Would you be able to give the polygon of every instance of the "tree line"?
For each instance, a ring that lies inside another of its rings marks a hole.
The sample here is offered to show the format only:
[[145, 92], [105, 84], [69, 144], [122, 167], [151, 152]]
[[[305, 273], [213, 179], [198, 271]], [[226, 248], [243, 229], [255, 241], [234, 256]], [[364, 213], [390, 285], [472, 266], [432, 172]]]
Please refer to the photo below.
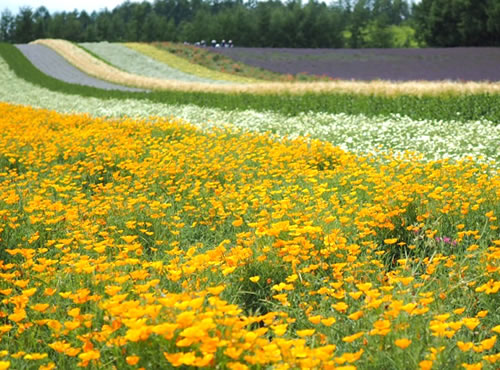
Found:
[[372, 47], [377, 48], [431, 46], [500, 46], [500, 0], [422, 0], [417, 3], [406, 0], [338, 0], [328, 4], [314, 0], [304, 3], [300, 0], [290, 0], [286, 3], [276, 0], [259, 1], [252, 0], [156, 0], [152, 3], [145, 1], [140, 3], [127, 1], [111, 10], [106, 9], [89, 13], [84, 11], [60, 12], [51, 13], [43, 6], [36, 9], [21, 7], [15, 16], [7, 8], [0, 15], [0, 41], [19, 43], [24, 43], [41, 38], [61, 38], [77, 42], [92, 41], [108, 41], [112, 42], [133, 41], [149, 42], [154, 41], [194, 42], [229, 39], [237, 46], [264, 47], [361, 48]]

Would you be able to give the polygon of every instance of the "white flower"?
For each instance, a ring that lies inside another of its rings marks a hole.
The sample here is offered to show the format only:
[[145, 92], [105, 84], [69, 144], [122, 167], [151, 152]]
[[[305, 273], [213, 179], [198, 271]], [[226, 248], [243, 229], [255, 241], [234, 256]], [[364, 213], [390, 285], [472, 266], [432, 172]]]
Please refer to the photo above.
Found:
[[146, 100], [120, 100], [116, 99], [102, 100], [90, 97], [77, 97], [56, 92], [36, 86], [16, 77], [4, 61], [0, 59], [0, 101], [30, 105], [37, 107], [56, 110], [63, 113], [84, 112], [95, 116], [148, 118], [152, 116], [179, 117], [207, 131], [214, 127], [223, 127], [229, 125], [244, 131], [267, 132], [283, 137], [294, 138], [301, 135], [328, 141], [346, 150], [362, 153], [374, 153], [388, 151], [399, 153], [410, 151], [421, 153], [428, 160], [444, 158], [458, 159], [468, 157], [484, 161], [500, 163], [500, 126], [486, 120], [471, 121], [415, 120], [399, 115], [372, 117], [357, 115], [304, 112], [296, 116], [287, 116], [273, 112], [239, 111], [225, 111], [214, 108], [203, 108], [192, 105], [171, 105], [151, 102]]

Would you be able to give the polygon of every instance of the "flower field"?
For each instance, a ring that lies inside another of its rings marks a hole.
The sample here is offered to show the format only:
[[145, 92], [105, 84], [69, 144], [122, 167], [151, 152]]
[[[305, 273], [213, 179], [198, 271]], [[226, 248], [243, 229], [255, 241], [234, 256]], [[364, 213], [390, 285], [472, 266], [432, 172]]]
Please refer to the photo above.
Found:
[[274, 110], [237, 110], [170, 103], [144, 98], [141, 92], [99, 97], [90, 90], [65, 92], [56, 83], [45, 87], [23, 79], [0, 60], [0, 369], [70, 369], [74, 368], [125, 369], [215, 368], [220, 369], [498, 369], [500, 362], [500, 224], [499, 123], [474, 114], [474, 119], [419, 119], [397, 114], [380, 115], [314, 112], [287, 115]]
[[212, 83], [219, 83], [222, 81], [213, 80], [186, 73], [170, 67], [164, 63], [158, 62], [124, 45], [114, 43], [103, 42], [99, 43], [82, 43], [81, 46], [120, 69], [129, 73], [135, 74], [148, 77], [174, 80], [181, 81], [188, 81]]
[[[88, 53], [83, 49], [65, 40], [49, 39], [41, 39], [34, 42], [36, 44], [47, 46], [63, 56], [68, 61], [89, 75], [111, 82], [124, 85], [157, 90], [195, 91], [226, 93], [248, 93], [260, 95], [285, 94], [301, 95], [307, 93], [330, 93], [337, 92], [367, 95], [396, 96], [402, 94], [406, 94], [418, 96], [454, 95], [487, 93], [500, 94], [500, 82], [472, 82], [458, 83], [451, 81], [408, 81], [402, 82], [380, 81], [375, 80], [370, 82], [345, 80], [310, 82], [274, 82], [240, 83], [227, 84], [186, 81], [182, 79], [170, 79], [149, 77], [138, 74], [136, 70], [145, 71], [141, 68], [134, 68], [136, 72], [132, 73], [116, 68], [113, 63], [99, 59]], [[116, 57], [116, 48], [112, 47], [106, 56], [113, 59], [116, 64], [120, 58]], [[126, 48], [118, 48], [124, 50], [128, 50], [127, 55], [134, 50]], [[160, 62], [156, 60], [149, 60], [153, 65]], [[179, 76], [185, 74], [177, 70]], [[126, 65], [126, 61], [122, 60], [123, 65]], [[199, 79], [193, 75], [192, 79]]]

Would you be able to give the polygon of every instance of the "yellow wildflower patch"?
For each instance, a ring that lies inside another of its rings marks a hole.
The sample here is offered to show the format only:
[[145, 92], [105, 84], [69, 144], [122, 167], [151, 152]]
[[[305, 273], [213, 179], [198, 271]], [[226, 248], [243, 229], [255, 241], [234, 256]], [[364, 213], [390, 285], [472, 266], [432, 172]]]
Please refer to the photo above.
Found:
[[[90, 118], [85, 115], [69, 115], [0, 103], [0, 237], [3, 248], [0, 252], [0, 350], [12, 350], [12, 340], [24, 347], [3, 354], [0, 368], [54, 367], [59, 360], [68, 366], [110, 367], [149, 366], [156, 368], [221, 366], [232, 369], [263, 368], [369, 368], [374, 363], [386, 366], [387, 356], [402, 368], [418, 365], [423, 369], [496, 364], [498, 313], [494, 311], [499, 289], [500, 247], [495, 230], [487, 227], [499, 213], [500, 180], [495, 164], [445, 160], [424, 162], [413, 155], [355, 155], [321, 141], [307, 138], [288, 139], [212, 127], [203, 131], [179, 120], [155, 117], [148, 120]], [[413, 353], [402, 349], [426, 345]]]

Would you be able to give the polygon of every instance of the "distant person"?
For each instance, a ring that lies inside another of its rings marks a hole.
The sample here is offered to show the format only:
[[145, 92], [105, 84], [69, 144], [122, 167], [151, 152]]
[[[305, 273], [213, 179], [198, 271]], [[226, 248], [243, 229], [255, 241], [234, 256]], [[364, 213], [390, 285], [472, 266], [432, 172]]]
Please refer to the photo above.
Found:
[[233, 47], [233, 43], [232, 40], [229, 40], [227, 46], [228, 47], [232, 48]]
[[217, 43], [216, 40], [212, 40], [211, 45], [212, 47], [216, 47]]
[[222, 40], [221, 44], [221, 48], [222, 46], [223, 48], [227, 45], [226, 44], [225, 40]]
[[206, 41], [205, 40], [201, 40], [201, 43], [200, 43], [202, 47], [205, 47], [206, 45]]

